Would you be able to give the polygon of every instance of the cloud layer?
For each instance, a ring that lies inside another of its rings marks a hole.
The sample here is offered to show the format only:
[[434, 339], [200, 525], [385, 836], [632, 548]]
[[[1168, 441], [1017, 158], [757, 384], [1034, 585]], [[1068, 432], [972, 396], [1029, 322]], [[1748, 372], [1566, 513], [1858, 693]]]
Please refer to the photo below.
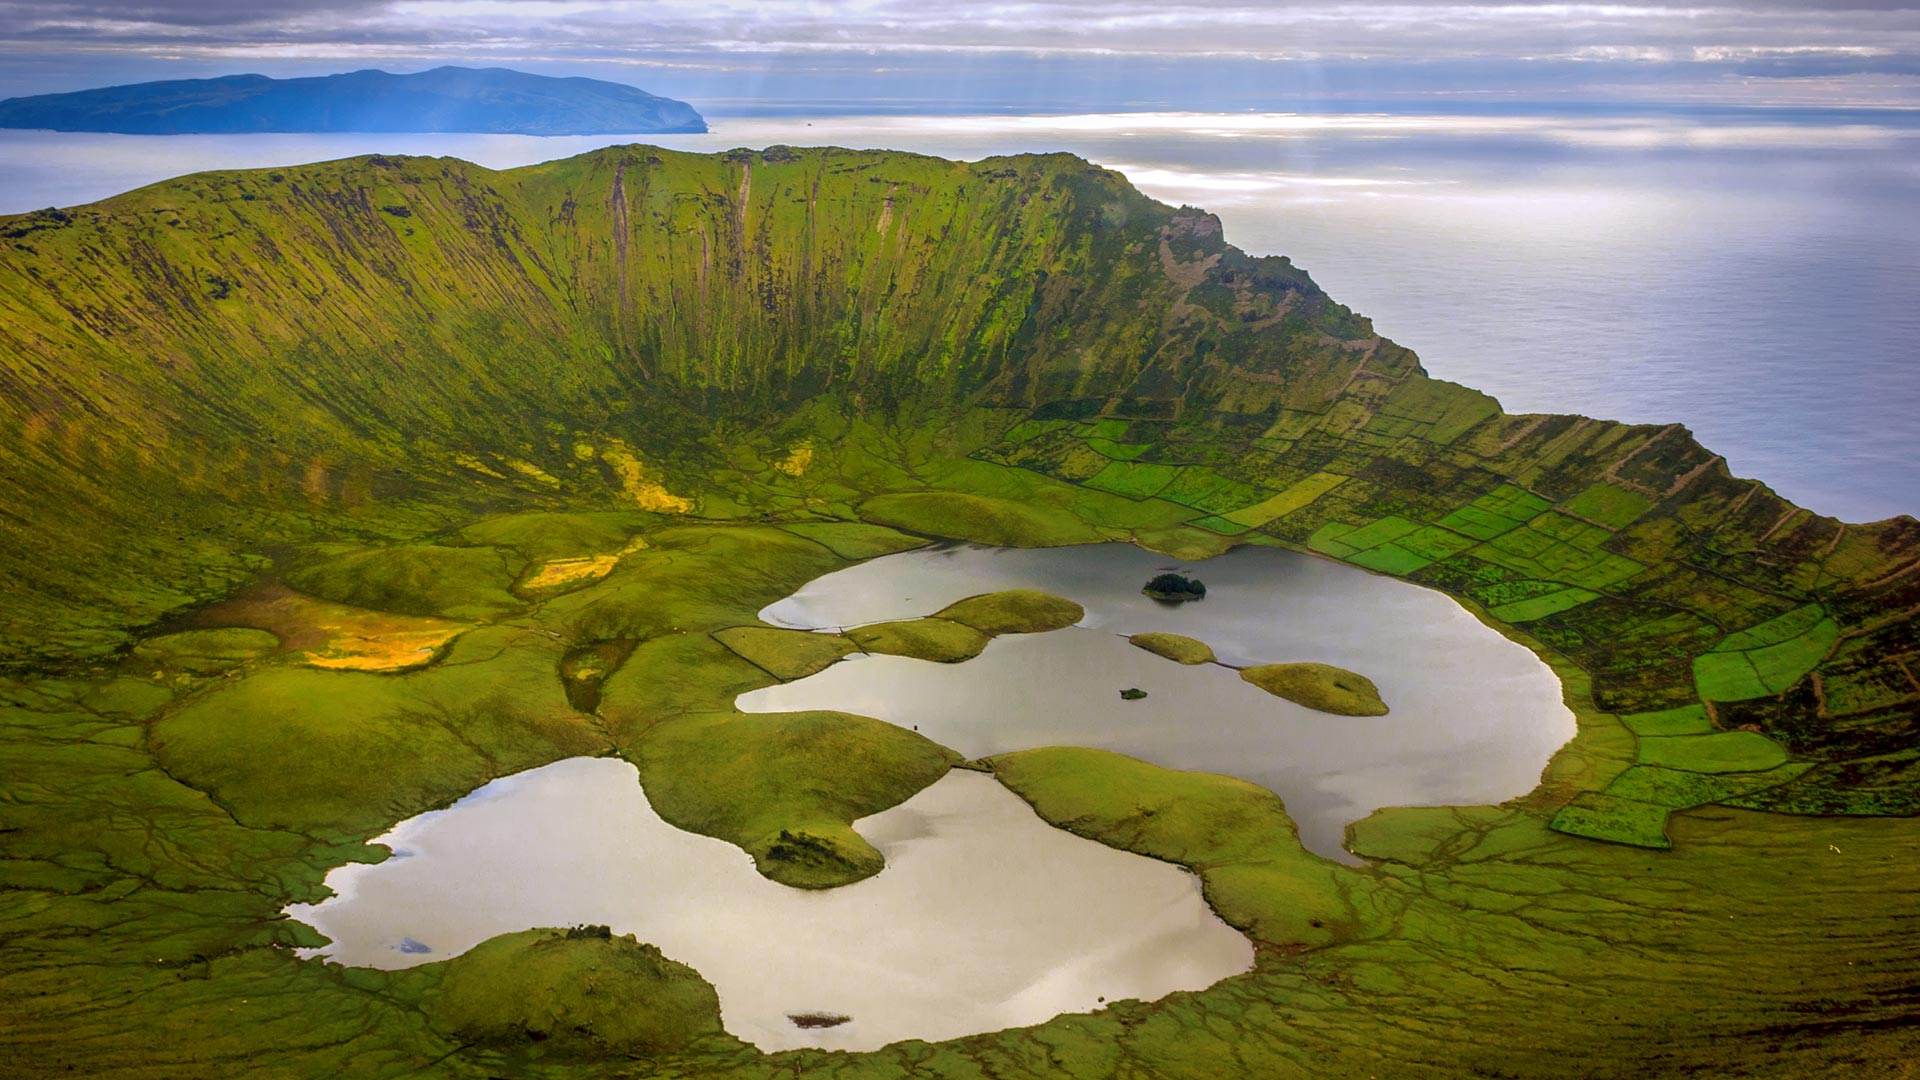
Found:
[[1132, 85], [1161, 105], [1182, 85], [1222, 83], [1209, 69], [1224, 69], [1261, 92], [1328, 95], [1457, 92], [1499, 96], [1660, 97], [1745, 103], [1909, 104], [1920, 100], [1920, 0], [1607, 0], [1567, 3], [1462, 3], [1455, 0], [1100, 0], [863, 0], [779, 2], [740, 0], [307, 0], [0, 0], [1, 93], [23, 93], [22, 81], [63, 89], [171, 70], [186, 76], [244, 68], [279, 73], [360, 66], [417, 67], [436, 62], [495, 63], [539, 69], [643, 67], [701, 88], [816, 90], [806, 98], [871, 95], [881, 85], [918, 99], [993, 88], [1014, 96], [1023, 88], [1059, 97], [1071, 79]]

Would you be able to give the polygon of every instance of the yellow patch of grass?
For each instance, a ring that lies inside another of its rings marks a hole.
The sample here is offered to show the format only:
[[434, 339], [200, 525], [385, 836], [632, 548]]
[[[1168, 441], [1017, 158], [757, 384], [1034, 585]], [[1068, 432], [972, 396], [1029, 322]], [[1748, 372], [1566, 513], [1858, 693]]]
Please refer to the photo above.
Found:
[[624, 494], [641, 509], [661, 513], [684, 514], [693, 509], [691, 500], [671, 493], [658, 481], [648, 476], [643, 462], [622, 441], [615, 439], [599, 455], [611, 466], [620, 480]]
[[1312, 475], [1298, 482], [1287, 489], [1254, 506], [1246, 507], [1224, 515], [1226, 520], [1254, 528], [1258, 528], [1277, 518], [1283, 517], [1306, 506], [1347, 479], [1344, 475], [1323, 472]]
[[454, 620], [382, 612], [327, 602], [276, 584], [258, 587], [204, 612], [200, 621], [207, 626], [240, 626], [266, 630], [280, 637], [299, 662], [315, 668], [371, 672], [398, 672], [431, 664], [443, 647], [472, 625]]
[[455, 462], [461, 466], [495, 479], [506, 480], [505, 476], [478, 458], [468, 454], [457, 454], [454, 458]]
[[619, 560], [620, 555], [612, 554], [580, 558], [556, 559], [543, 564], [520, 581], [520, 588], [528, 590], [543, 590], [601, 578], [610, 573]]
[[780, 473], [797, 478], [804, 475], [811, 465], [814, 457], [814, 450], [811, 445], [803, 444], [792, 448], [786, 457], [773, 463], [773, 468]]
[[649, 545], [645, 538], [636, 536], [618, 551], [593, 556], [573, 557], [550, 560], [525, 574], [518, 583], [519, 590], [542, 591], [605, 578], [626, 555], [646, 549]]
[[556, 487], [560, 485], [560, 480], [533, 463], [514, 459], [509, 459], [506, 463], [509, 467], [524, 476], [544, 485]]

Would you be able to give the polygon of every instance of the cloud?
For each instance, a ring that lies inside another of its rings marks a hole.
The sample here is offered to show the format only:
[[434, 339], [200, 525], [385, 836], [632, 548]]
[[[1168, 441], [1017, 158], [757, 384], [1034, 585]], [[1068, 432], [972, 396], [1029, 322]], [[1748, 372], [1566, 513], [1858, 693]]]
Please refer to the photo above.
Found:
[[1126, 66], [1146, 85], [1159, 86], [1152, 72], [1176, 66], [1204, 82], [1208, 65], [1258, 64], [1254, 78], [1296, 88], [1287, 66], [1340, 82], [1352, 69], [1379, 72], [1382, 84], [1445, 90], [1445, 78], [1465, 74], [1470, 92], [1497, 92], [1469, 69], [1513, 74], [1515, 91], [1554, 93], [1614, 79], [1627, 86], [1717, 85], [1736, 98], [1746, 80], [1807, 81], [1807, 93], [1828, 93], [1837, 81], [1870, 77], [1896, 83], [1920, 75], [1920, 0], [1509, 0], [1487, 3], [1434, 0], [603, 0], [0, 0], [0, 55], [69, 58], [74, 75], [116, 56], [275, 71], [308, 65], [467, 63], [642, 66], [663, 70], [754, 73], [783, 79], [814, 65], [827, 77], [869, 85], [876, 68], [892, 68], [895, 81], [931, 84], [1001, 65], [1024, 66], [1024, 81], [1050, 82], [1049, 63], [1092, 75]]

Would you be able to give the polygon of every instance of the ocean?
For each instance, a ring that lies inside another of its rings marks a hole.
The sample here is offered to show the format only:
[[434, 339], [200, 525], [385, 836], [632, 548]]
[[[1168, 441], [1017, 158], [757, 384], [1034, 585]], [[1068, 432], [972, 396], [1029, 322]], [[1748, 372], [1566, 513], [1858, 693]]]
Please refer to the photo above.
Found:
[[1230, 241], [1255, 254], [1286, 254], [1384, 334], [1418, 351], [1429, 373], [1495, 394], [1510, 412], [1558, 411], [1643, 423], [1682, 422], [1741, 475], [1759, 478], [1801, 505], [1854, 522], [1920, 511], [1920, 117], [1899, 112], [1641, 112], [1272, 114], [1132, 113], [1083, 115], [718, 117], [708, 135], [559, 137], [440, 135], [121, 136], [0, 130], [0, 213], [81, 203], [190, 171], [297, 163], [373, 152], [452, 155], [497, 168], [562, 157], [612, 143], [641, 140], [698, 152], [775, 144], [889, 147], [969, 159], [1009, 152], [1068, 150], [1125, 173], [1149, 196], [1216, 211]]

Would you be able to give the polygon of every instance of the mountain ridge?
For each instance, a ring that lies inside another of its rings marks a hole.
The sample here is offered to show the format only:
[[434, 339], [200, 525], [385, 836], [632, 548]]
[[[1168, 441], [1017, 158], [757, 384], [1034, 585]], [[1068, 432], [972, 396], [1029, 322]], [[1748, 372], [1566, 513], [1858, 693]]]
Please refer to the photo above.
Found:
[[129, 134], [223, 134], [283, 132], [458, 132], [545, 135], [646, 134], [707, 131], [706, 123], [690, 105], [622, 84], [580, 77], [548, 77], [502, 68], [441, 67], [415, 73], [393, 74], [374, 69], [284, 80], [253, 73], [194, 80], [167, 80], [0, 100], [0, 127]]

